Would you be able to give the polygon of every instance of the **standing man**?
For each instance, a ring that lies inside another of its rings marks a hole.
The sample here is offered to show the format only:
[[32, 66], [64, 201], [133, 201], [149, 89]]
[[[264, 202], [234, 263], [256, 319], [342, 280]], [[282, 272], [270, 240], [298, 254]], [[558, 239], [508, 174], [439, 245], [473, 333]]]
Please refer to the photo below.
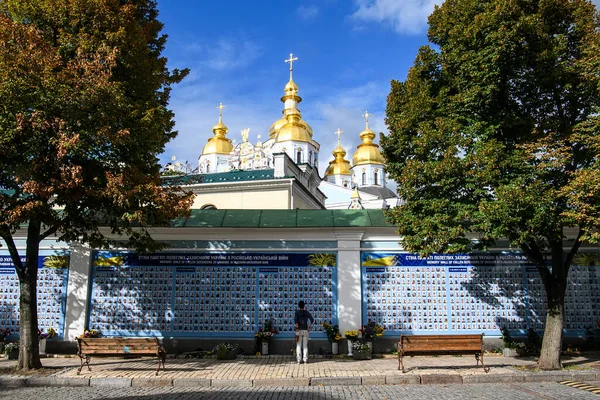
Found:
[[295, 332], [298, 337], [297, 339], [296, 352], [298, 365], [302, 362], [307, 363], [308, 361], [308, 348], [309, 332], [311, 327], [314, 322], [314, 319], [309, 311], [305, 310], [305, 302], [301, 300], [298, 304], [299, 310], [296, 310], [294, 319], [295, 325]]

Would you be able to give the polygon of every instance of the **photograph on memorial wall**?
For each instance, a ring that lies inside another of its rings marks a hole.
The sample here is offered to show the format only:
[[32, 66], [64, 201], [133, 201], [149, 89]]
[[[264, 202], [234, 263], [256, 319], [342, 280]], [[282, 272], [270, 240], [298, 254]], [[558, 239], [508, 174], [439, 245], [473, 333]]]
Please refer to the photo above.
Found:
[[[425, 258], [415, 254], [361, 252], [363, 303], [363, 323], [372, 320], [383, 325], [388, 336], [400, 333], [484, 333], [497, 336], [504, 326], [513, 331], [524, 333], [530, 328], [540, 330], [544, 328], [546, 308], [546, 296], [536, 268], [529, 263], [523, 254], [516, 252], [496, 252], [465, 254], [433, 254]], [[565, 329], [575, 333], [596, 327], [600, 316], [597, 305], [599, 298], [599, 279], [595, 262], [587, 265], [574, 265], [571, 269], [565, 304]]]
[[[228, 337], [253, 337], [266, 320], [272, 320], [274, 326], [284, 337], [293, 335], [293, 317], [299, 300], [304, 300], [317, 321], [337, 321], [337, 296], [335, 284], [337, 278], [335, 253], [172, 253], [142, 254], [100, 251], [93, 255], [92, 288], [88, 327], [100, 330], [104, 335], [143, 336], [148, 335], [182, 337], [217, 336]], [[320, 323], [315, 325], [315, 337], [324, 336]]]
[[[58, 338], [63, 338], [64, 318], [66, 305], [67, 287], [69, 267], [69, 255], [46, 251], [40, 251], [41, 254], [38, 259], [37, 301], [38, 317], [38, 328], [46, 333], [51, 327], [56, 333]], [[13, 261], [8, 253], [2, 253], [0, 257], [0, 328], [8, 328], [13, 336], [19, 336], [19, 304], [20, 290], [19, 281]], [[20, 261], [26, 262], [23, 256]]]

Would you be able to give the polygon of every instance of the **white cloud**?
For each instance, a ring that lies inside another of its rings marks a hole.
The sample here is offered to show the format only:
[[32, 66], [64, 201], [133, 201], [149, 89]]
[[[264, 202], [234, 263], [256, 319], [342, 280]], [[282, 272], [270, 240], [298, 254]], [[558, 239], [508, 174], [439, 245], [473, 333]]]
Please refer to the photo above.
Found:
[[427, 18], [433, 11], [436, 4], [441, 4], [442, 0], [355, 0], [359, 8], [350, 16], [354, 20], [364, 22], [370, 22], [381, 23], [391, 25], [396, 32], [404, 34], [418, 34], [426, 30], [427, 22]]
[[297, 13], [300, 18], [307, 20], [311, 19], [315, 17], [319, 14], [319, 9], [316, 5], [312, 5], [310, 6], [301, 6], [297, 9]]

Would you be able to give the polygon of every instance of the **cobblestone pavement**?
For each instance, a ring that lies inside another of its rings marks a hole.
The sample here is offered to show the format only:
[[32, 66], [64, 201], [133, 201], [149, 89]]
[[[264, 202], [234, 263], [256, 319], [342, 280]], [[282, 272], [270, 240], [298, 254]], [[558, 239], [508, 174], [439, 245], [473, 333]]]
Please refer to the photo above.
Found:
[[[364, 361], [357, 361], [343, 357], [331, 359], [314, 357], [310, 359], [308, 364], [299, 364], [289, 356], [266, 356], [258, 357], [239, 358], [231, 361], [223, 361], [212, 358], [196, 359], [180, 359], [168, 358], [166, 362], [166, 370], [159, 373], [158, 378], [165, 379], [204, 379], [227, 380], [352, 377], [407, 376], [429, 374], [460, 375], [486, 375], [481, 367], [477, 367], [475, 357], [408, 357], [405, 361], [405, 366], [410, 370], [405, 374], [399, 371], [397, 358], [392, 356]], [[142, 358], [128, 359], [91, 357], [91, 372], [85, 366], [79, 376], [76, 369], [80, 364], [79, 357], [42, 359], [44, 367], [54, 370], [53, 376], [80, 378], [154, 378], [157, 364], [154, 358]], [[516, 374], [515, 366], [535, 365], [535, 359], [486, 356], [485, 361], [490, 370], [489, 374]], [[14, 365], [15, 361], [1, 360], [0, 367]]]
[[134, 399], [143, 400], [148, 399], [181, 400], [194, 399], [267, 400], [290, 399], [294, 400], [315, 399], [350, 399], [354, 400], [363, 399], [459, 400], [469, 399], [488, 400], [556, 400], [572, 399], [597, 400], [598, 396], [588, 392], [551, 382], [543, 383], [493, 384], [433, 385], [384, 386], [279, 387], [257, 388], [234, 388], [230, 387], [214, 388], [181, 388], [169, 387], [153, 388], [147, 387], [133, 388], [86, 387], [82, 388], [56, 387], [26, 387], [10, 389], [0, 387], [0, 399], [21, 400], [31, 400], [32, 398], [69, 400], [74, 399], [90, 400], [95, 399]]

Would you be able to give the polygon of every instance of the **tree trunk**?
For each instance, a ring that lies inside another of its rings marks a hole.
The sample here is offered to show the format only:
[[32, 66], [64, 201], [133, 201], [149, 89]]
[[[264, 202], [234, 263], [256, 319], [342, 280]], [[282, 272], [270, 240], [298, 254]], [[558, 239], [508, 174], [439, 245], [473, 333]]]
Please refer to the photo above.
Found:
[[35, 261], [31, 260], [27, 260], [25, 265], [26, 273], [24, 279], [20, 281], [20, 306], [19, 310], [20, 316], [20, 340], [19, 357], [17, 369], [22, 370], [38, 369], [42, 367], [39, 352], [39, 345], [37, 331], [38, 327], [37, 320], [37, 256], [34, 265], [30, 265]]
[[42, 368], [39, 352], [37, 309], [37, 290], [38, 268], [39, 242], [41, 223], [34, 221], [30, 221], [28, 228], [27, 244], [26, 249], [26, 259], [22, 269], [18, 274], [20, 285], [20, 302], [19, 306], [20, 320], [20, 336], [19, 359], [17, 365], [17, 370], [27, 371], [28, 370]]
[[562, 365], [560, 357], [562, 346], [562, 340], [564, 320], [564, 309], [566, 285], [566, 274], [564, 274], [564, 267], [562, 257], [555, 259], [555, 254], [553, 254], [553, 265], [552, 272], [544, 282], [547, 296], [547, 313], [544, 333], [540, 357], [538, 361], [538, 368], [545, 370], [554, 370], [561, 369]]

